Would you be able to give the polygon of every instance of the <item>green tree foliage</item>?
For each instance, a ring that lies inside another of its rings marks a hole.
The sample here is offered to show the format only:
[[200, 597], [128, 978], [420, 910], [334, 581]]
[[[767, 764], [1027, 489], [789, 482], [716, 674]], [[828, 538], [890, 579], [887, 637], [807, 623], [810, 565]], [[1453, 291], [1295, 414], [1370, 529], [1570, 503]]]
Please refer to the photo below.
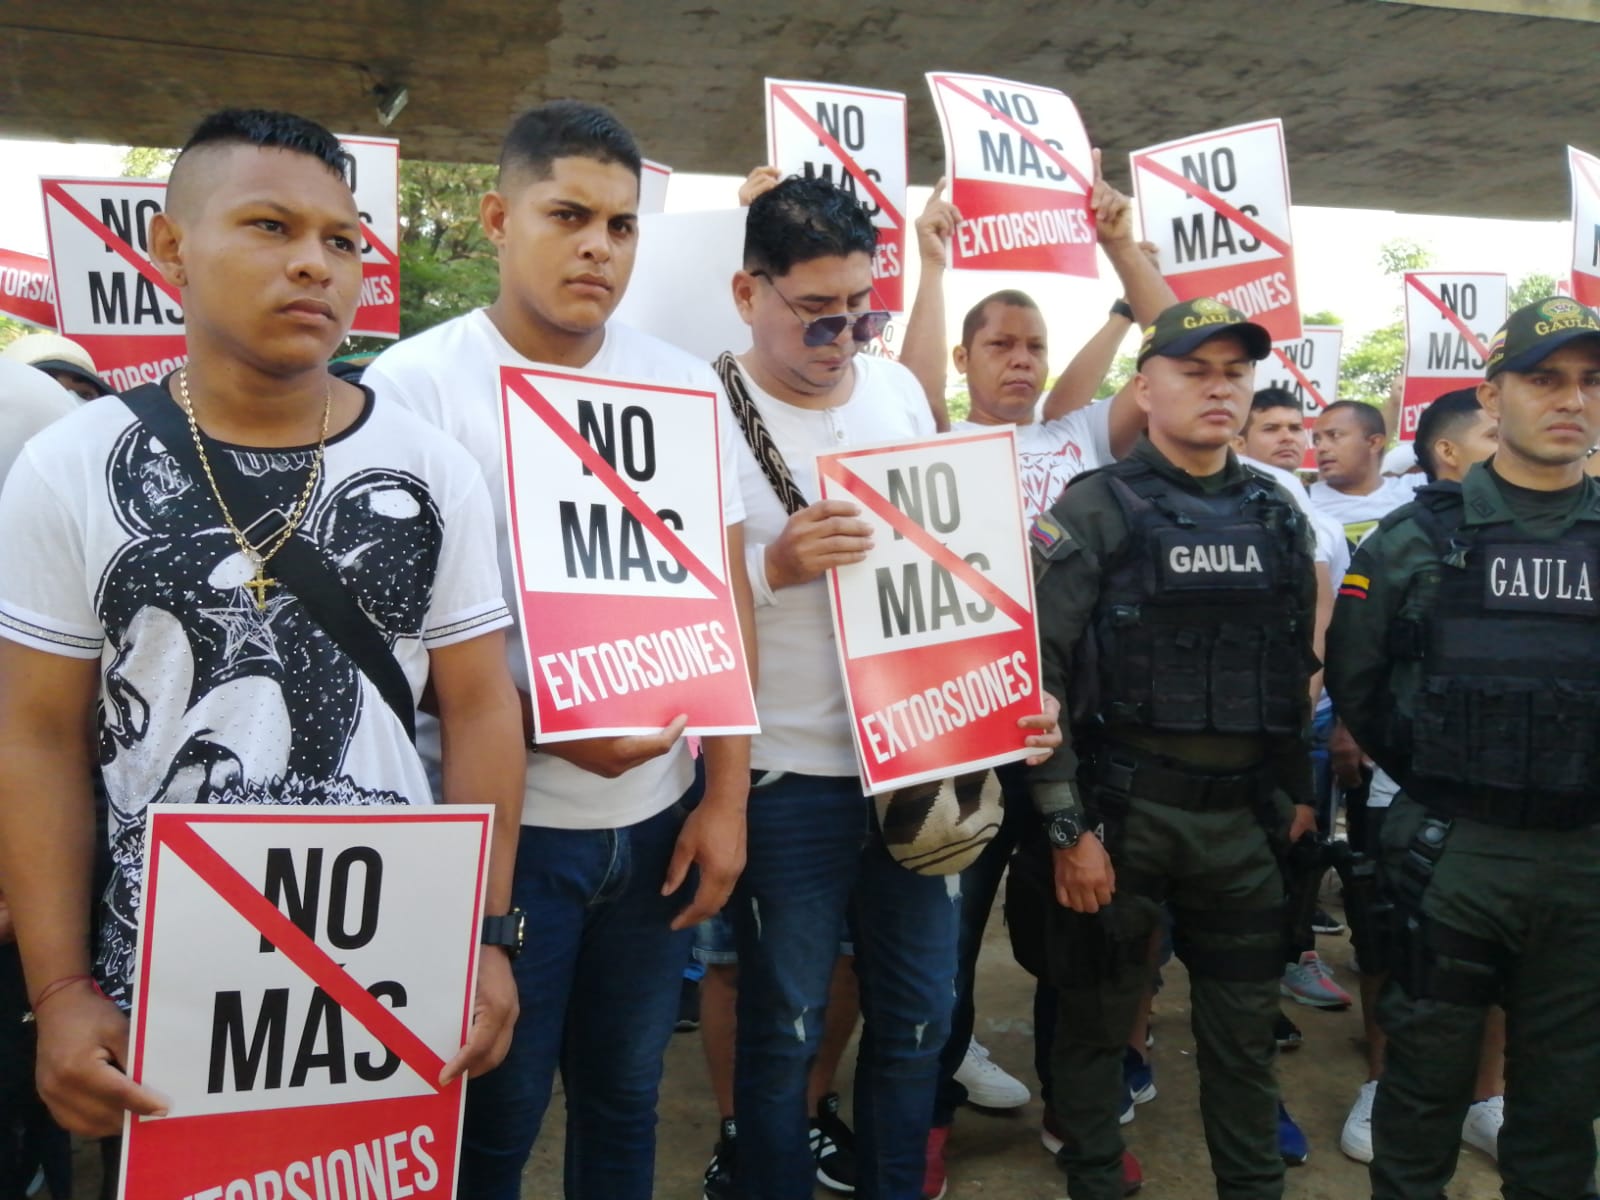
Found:
[[[1382, 407], [1387, 397], [1391, 384], [1403, 368], [1405, 341], [1403, 320], [1397, 319], [1344, 348], [1341, 358], [1339, 397], [1343, 400], [1358, 400]], [[1400, 307], [1400, 280], [1405, 272], [1426, 269], [1432, 261], [1431, 251], [1410, 239], [1395, 239], [1380, 246], [1379, 263], [1385, 275], [1395, 280], [1393, 310], [1398, 318]]]
[[1508, 302], [1508, 311], [1514, 311], [1530, 303], [1556, 295], [1556, 280], [1553, 276], [1542, 273], [1533, 273], [1526, 276], [1511, 289]]
[[1131, 355], [1121, 354], [1116, 357], [1095, 393], [1095, 400], [1102, 399], [1116, 395], [1136, 371], [1136, 358]]
[[176, 149], [168, 149], [148, 147], [130, 147], [125, 152], [122, 164], [122, 175], [127, 178], [142, 179], [165, 179], [169, 173], [178, 153]]

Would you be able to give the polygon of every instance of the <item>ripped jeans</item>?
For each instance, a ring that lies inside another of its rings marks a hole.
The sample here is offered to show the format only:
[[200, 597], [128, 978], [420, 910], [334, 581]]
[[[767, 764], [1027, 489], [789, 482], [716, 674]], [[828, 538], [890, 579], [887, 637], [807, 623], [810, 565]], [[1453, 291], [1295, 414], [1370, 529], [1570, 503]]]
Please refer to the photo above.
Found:
[[919, 1200], [941, 1051], [949, 1033], [960, 909], [959, 876], [919, 876], [895, 864], [877, 833], [871, 807], [857, 778], [757, 773], [749, 800], [747, 866], [727, 910], [733, 920], [740, 964], [735, 1085], [740, 1195], [747, 1200], [810, 1200], [816, 1170], [809, 1150], [806, 1103], [807, 1070], [818, 1049], [842, 916], [851, 914], [864, 1022], [856, 1073], [853, 1111], [859, 1164], [856, 1196], [863, 1200]]

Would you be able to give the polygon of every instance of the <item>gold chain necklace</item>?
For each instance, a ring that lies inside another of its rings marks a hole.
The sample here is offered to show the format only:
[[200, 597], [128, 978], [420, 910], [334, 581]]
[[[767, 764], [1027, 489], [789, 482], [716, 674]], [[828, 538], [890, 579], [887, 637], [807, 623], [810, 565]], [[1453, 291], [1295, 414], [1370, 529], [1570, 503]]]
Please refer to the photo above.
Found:
[[323, 466], [331, 412], [331, 377], [326, 387], [321, 432], [313, 463], [304, 487], [280, 534], [259, 546], [252, 544], [239, 527], [229, 509], [215, 478], [197, 423], [189, 392], [187, 364], [178, 374], [179, 395], [186, 414], [191, 435], [207, 479], [228, 528], [240, 550], [255, 566], [255, 575], [243, 585], [253, 592], [258, 611], [266, 609], [266, 593], [269, 588], [280, 585], [278, 581], [265, 575], [266, 564], [292, 537], [303, 518]]

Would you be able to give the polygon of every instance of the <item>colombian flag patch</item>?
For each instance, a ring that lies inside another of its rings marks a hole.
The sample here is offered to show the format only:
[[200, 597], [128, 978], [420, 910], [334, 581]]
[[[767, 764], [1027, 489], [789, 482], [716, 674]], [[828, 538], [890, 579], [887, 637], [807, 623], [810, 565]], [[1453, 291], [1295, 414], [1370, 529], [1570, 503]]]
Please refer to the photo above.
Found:
[[1351, 573], [1345, 575], [1337, 594], [1341, 596], [1348, 596], [1363, 600], [1368, 598], [1368, 590], [1370, 586], [1370, 579], [1365, 576]]

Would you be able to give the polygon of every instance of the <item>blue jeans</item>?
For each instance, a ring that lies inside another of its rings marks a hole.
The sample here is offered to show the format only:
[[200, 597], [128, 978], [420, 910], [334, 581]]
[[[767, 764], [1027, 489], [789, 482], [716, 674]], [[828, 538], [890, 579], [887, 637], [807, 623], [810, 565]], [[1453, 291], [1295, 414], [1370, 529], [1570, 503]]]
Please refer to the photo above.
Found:
[[959, 891], [954, 878], [919, 876], [897, 865], [882, 844], [857, 778], [784, 774], [751, 788], [747, 864], [730, 905], [739, 954], [735, 1102], [739, 1133], [739, 1187], [743, 1200], [811, 1200], [814, 1178], [805, 1104], [808, 1068], [818, 1049], [842, 917], [852, 914], [864, 1025], [855, 1079], [854, 1114], [859, 1166], [856, 1196], [861, 1200], [919, 1200], [941, 1048], [948, 1037], [959, 921]]
[[563, 1076], [567, 1114], [564, 1173], [566, 1200], [650, 1200], [654, 1190], [656, 1106], [665, 1050], [673, 1030], [692, 931], [668, 928], [698, 882], [693, 873], [680, 891], [664, 898], [659, 892], [683, 821], [700, 789], [697, 783], [679, 803], [636, 825], [620, 829], [574, 830], [524, 826], [519, 839], [512, 902], [526, 913], [526, 946], [513, 965], [521, 1008], [509, 1054], [498, 1068], [468, 1084], [459, 1195], [477, 1200], [518, 1200], [522, 1171], [541, 1128], [558, 1066]]
[[1042, 823], [1031, 802], [1024, 763], [1003, 764], [996, 772], [1002, 791], [1004, 808], [1001, 827], [976, 860], [960, 874], [960, 918], [956, 988], [951, 1031], [941, 1055], [939, 1080], [932, 1121], [935, 1128], [952, 1125], [956, 1108], [967, 1100], [967, 1089], [954, 1078], [964, 1059], [975, 1029], [975, 982], [977, 959], [998, 888], [1013, 853], [1027, 826]]

